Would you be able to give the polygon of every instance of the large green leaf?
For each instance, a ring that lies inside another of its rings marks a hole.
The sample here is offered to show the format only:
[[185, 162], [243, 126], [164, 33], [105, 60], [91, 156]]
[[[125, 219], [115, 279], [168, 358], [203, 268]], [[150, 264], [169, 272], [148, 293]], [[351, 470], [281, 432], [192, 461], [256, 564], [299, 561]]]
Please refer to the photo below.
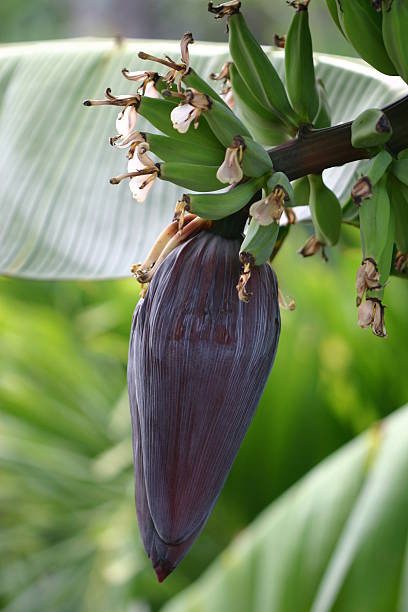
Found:
[[[117, 108], [89, 109], [80, 105], [83, 98], [102, 97], [107, 86], [120, 93], [132, 92], [132, 84], [122, 79], [121, 68], [146, 69], [155, 66], [137, 59], [137, 51], [142, 49], [152, 54], [179, 56], [178, 43], [143, 41], [129, 41], [119, 44], [109, 40], [76, 40], [0, 47], [0, 130], [2, 134], [1, 153], [0, 206], [2, 223], [0, 229], [0, 273], [35, 278], [103, 278], [125, 276], [133, 262], [142, 260], [156, 235], [171, 217], [177, 196], [183, 191], [168, 183], [158, 181], [142, 206], [134, 202], [126, 184], [112, 187], [107, 179], [125, 169], [125, 157], [109, 148], [108, 139], [113, 134]], [[325, 82], [333, 109], [333, 122], [352, 119], [364, 108], [383, 105], [400, 97], [407, 87], [398, 79], [384, 76], [357, 60], [320, 55], [318, 73]], [[220, 67], [227, 57], [227, 46], [215, 44], [195, 44], [191, 50], [193, 66], [205, 77]], [[341, 194], [350, 180], [352, 168], [329, 171], [329, 181]], [[279, 70], [283, 70], [283, 55], [279, 52], [272, 53]], [[141, 122], [140, 129], [148, 127]]]
[[164, 612], [223, 612], [230, 609], [236, 612], [352, 612], [405, 612], [408, 604], [408, 567], [407, 562], [408, 505], [408, 406], [395, 413], [325, 461], [289, 491], [238, 537], [233, 544], [198, 582], [166, 606]]

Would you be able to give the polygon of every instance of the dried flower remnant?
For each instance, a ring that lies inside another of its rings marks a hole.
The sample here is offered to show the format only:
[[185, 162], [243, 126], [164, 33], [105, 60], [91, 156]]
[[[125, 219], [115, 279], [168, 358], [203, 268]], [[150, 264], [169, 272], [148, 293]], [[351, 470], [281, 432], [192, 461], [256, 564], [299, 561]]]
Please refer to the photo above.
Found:
[[139, 301], [132, 322], [128, 367], [128, 384], [132, 424], [135, 472], [135, 499], [139, 528], [144, 546], [160, 582], [175, 569], [205, 525], [232, 465], [240, 445], [253, 417], [275, 357], [280, 331], [276, 276], [268, 265], [254, 268], [252, 278], [255, 294], [249, 305], [237, 300], [234, 281], [239, 273], [239, 242], [204, 231], [180, 245], [166, 258], [155, 274], [144, 299]]
[[233, 109], [235, 106], [235, 102], [231, 84], [229, 78], [229, 68], [232, 62], [227, 61], [221, 69], [219, 73], [210, 73], [210, 79], [218, 81], [222, 81], [223, 83], [221, 94], [222, 98], [229, 108]]
[[182, 243], [196, 234], [211, 227], [212, 222], [201, 218], [191, 214], [187, 214], [184, 219], [185, 223], [181, 229], [176, 221], [173, 221], [162, 233], [159, 237], [148, 256], [147, 260], [142, 264], [138, 266], [132, 266], [132, 273], [142, 285], [150, 283], [154, 275], [160, 266], [171, 252]]
[[83, 104], [86, 106], [120, 106], [125, 107], [129, 105], [134, 105], [137, 110], [140, 103], [141, 98], [138, 94], [124, 95], [115, 96], [111, 93], [111, 89], [107, 88], [105, 92], [105, 99], [89, 99], [84, 101]]
[[296, 304], [294, 299], [290, 297], [287, 300], [279, 287], [278, 291], [278, 295], [279, 305], [281, 309], [287, 311], [291, 312], [295, 310], [296, 308]]
[[123, 68], [122, 71], [123, 76], [128, 80], [138, 82], [138, 93], [145, 96], [155, 98], [160, 98], [159, 93], [156, 87], [156, 83], [160, 77], [158, 73], [151, 71], [135, 71], [133, 72], [129, 71], [125, 68]]
[[223, 3], [215, 7], [212, 1], [208, 2], [208, 12], [215, 14], [215, 19], [221, 19], [226, 16], [229, 16], [240, 11], [241, 3], [239, 0], [231, 0], [231, 1]]
[[395, 267], [396, 271], [402, 274], [406, 274], [408, 271], [408, 253], [403, 253], [399, 251], [398, 251], [396, 255], [395, 262]]
[[211, 101], [208, 96], [192, 89], [188, 89], [183, 96], [182, 102], [172, 110], [170, 117], [174, 128], [180, 133], [186, 133], [192, 122], [197, 129], [200, 116], [203, 111], [208, 110], [211, 106]]
[[281, 36], [275, 33], [273, 37], [273, 42], [274, 46], [278, 48], [283, 49], [285, 48], [286, 38], [287, 37], [283, 35]]
[[371, 182], [369, 178], [365, 176], [360, 178], [355, 184], [352, 189], [351, 193], [352, 201], [356, 206], [360, 206], [363, 200], [368, 199], [372, 197], [372, 186]]
[[380, 280], [380, 276], [376, 262], [370, 258], [366, 258], [362, 263], [358, 269], [356, 279], [356, 290], [357, 296], [355, 305], [360, 306], [361, 302], [366, 290], [373, 290], [381, 288]]
[[250, 279], [251, 279], [252, 271], [255, 267], [255, 262], [253, 256], [249, 253], [241, 252], [239, 256], [242, 268], [238, 283], [236, 286], [237, 291], [239, 300], [245, 303], [249, 303], [252, 293], [247, 291], [247, 285]]
[[190, 70], [189, 45], [195, 43], [191, 33], [185, 33], [180, 41], [181, 55], [181, 61], [178, 63], [174, 62], [170, 57], [160, 58], [143, 52], [139, 52], [138, 57], [143, 60], [148, 60], [156, 62], [170, 68], [166, 75], [164, 75], [163, 80], [170, 86], [176, 83], [178, 92], [181, 92], [181, 82], [184, 75]]
[[313, 256], [320, 251], [324, 261], [327, 262], [328, 260], [325, 250], [325, 244], [317, 240], [316, 236], [312, 235], [305, 244], [298, 252], [301, 255], [305, 258], [308, 257]]
[[358, 310], [358, 323], [361, 328], [366, 328], [370, 327], [375, 335], [379, 337], [386, 337], [387, 335], [385, 324], [385, 309], [381, 301], [376, 298], [367, 298], [366, 300], [360, 303]]
[[284, 202], [288, 199], [288, 195], [282, 187], [278, 185], [274, 188], [272, 192], [264, 198], [252, 204], [250, 208], [250, 214], [260, 225], [267, 226], [274, 222], [279, 223], [284, 210]]
[[235, 184], [239, 182], [243, 179], [242, 160], [245, 147], [245, 140], [240, 136], [236, 136], [233, 140], [231, 146], [226, 149], [225, 157], [224, 161], [218, 169], [216, 176], [219, 181], [226, 184]]

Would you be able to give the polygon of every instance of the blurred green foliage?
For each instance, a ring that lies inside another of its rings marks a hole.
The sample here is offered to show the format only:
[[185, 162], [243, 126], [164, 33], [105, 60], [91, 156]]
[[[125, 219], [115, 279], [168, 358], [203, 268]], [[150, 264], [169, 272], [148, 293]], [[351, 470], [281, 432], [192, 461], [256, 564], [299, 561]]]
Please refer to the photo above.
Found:
[[381, 340], [357, 327], [353, 280], [360, 258], [352, 228], [344, 233], [341, 248], [330, 254], [329, 265], [316, 258], [303, 260], [295, 253], [306, 237], [303, 228], [296, 228], [277, 258], [275, 265], [283, 292], [296, 298], [296, 311], [283, 313], [282, 333], [276, 363], [258, 411], [209, 523], [182, 565], [159, 587], [139, 542], [133, 499], [130, 428], [125, 382], [128, 335], [132, 311], [138, 298], [134, 280], [98, 283], [43, 283], [5, 279], [0, 282], [2, 297], [0, 311], [0, 608], [9, 612], [128, 611], [130, 603], [145, 602], [152, 611], [196, 579], [221, 550], [266, 506], [324, 457], [372, 423], [407, 401], [408, 384], [403, 367], [408, 357], [408, 323], [406, 319], [407, 285], [395, 278], [387, 289], [387, 326], [390, 338]]
[[[225, 24], [216, 21], [207, 12], [207, 0], [189, 0], [187, 5], [181, 0], [157, 0], [153, 3], [142, 0], [89, 0], [85, 3], [75, 0], [29, 0], [3, 0], [0, 4], [0, 42], [9, 42], [79, 36], [110, 36], [121, 35], [129, 37], [150, 38], [179, 39], [185, 31], [191, 31], [197, 40], [226, 41]], [[287, 4], [286, 0], [243, 0], [242, 4], [251, 29], [263, 44], [272, 45], [274, 33], [283, 34], [287, 31], [293, 11]], [[310, 7], [312, 33], [315, 51], [344, 54], [352, 56], [356, 55], [354, 49], [341, 35], [332, 21], [326, 7], [325, 0], [312, 0]]]

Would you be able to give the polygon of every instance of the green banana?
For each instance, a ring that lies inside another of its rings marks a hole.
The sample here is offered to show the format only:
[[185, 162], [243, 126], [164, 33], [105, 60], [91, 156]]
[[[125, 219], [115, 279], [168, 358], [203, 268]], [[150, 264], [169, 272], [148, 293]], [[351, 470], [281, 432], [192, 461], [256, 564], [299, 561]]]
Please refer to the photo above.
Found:
[[408, 253], [408, 189], [407, 185], [402, 183], [392, 173], [389, 177], [387, 186], [391, 204], [391, 208], [394, 214], [395, 220], [395, 241], [398, 249], [401, 253], [406, 254]]
[[[360, 177], [354, 185], [351, 192], [351, 200], [353, 204], [359, 206], [362, 200], [369, 198], [372, 194], [372, 189], [383, 177], [387, 171], [392, 161], [392, 156], [386, 151], [382, 149], [376, 156], [362, 164], [360, 168]], [[343, 220], [345, 211], [343, 207]]]
[[149, 145], [150, 150], [162, 160], [166, 162], [183, 162], [189, 164], [201, 164], [209, 166], [218, 166], [224, 161], [225, 152], [223, 148], [215, 148], [203, 145], [197, 146], [195, 143], [187, 142], [182, 143], [177, 139], [159, 134], [143, 133], [144, 138]]
[[230, 53], [240, 75], [255, 98], [264, 106], [271, 109], [282, 121], [290, 127], [298, 127], [299, 120], [291, 106], [283, 84], [276, 70], [259, 44], [248, 28], [242, 13], [237, 12], [229, 17], [229, 45]]
[[188, 71], [184, 75], [182, 80], [188, 88], [195, 89], [201, 93], [209, 95], [211, 98], [216, 100], [220, 103], [228, 107], [222, 97], [203, 79], [202, 79], [194, 69], [190, 67]]
[[294, 197], [294, 202], [291, 206], [304, 206], [309, 205], [310, 195], [310, 185], [308, 177], [304, 176], [294, 181], [293, 187]]
[[319, 93], [317, 88], [314, 67], [312, 42], [309, 24], [308, 6], [309, 0], [305, 0], [291, 3], [296, 9], [286, 38], [285, 49], [285, 60], [286, 86], [291, 104], [303, 123], [311, 124], [316, 116], [319, 109]]
[[137, 110], [145, 118], [155, 127], [166, 135], [181, 142], [189, 142], [199, 147], [203, 145], [215, 149], [222, 149], [222, 146], [214, 135], [211, 129], [203, 122], [200, 123], [197, 129], [190, 129], [185, 133], [182, 134], [173, 128], [173, 124], [170, 115], [175, 106], [166, 99], [157, 99], [144, 96], [141, 100]]
[[408, 83], [408, 3], [404, 0], [391, 0], [393, 1], [384, 2], [383, 6], [382, 21], [382, 31], [385, 47], [400, 76]]
[[241, 77], [235, 65], [232, 62], [229, 67], [229, 79], [232, 87], [235, 103], [239, 112], [252, 135], [260, 144], [269, 145], [279, 144], [288, 139], [288, 129], [274, 113], [271, 109], [268, 109], [261, 105], [257, 99], [250, 91]]
[[388, 226], [384, 230], [385, 237], [384, 246], [377, 258], [376, 262], [379, 278], [379, 287], [376, 289], [367, 289], [366, 297], [375, 297], [382, 300], [384, 295], [384, 288], [389, 278], [391, 271], [394, 247], [396, 220], [393, 210], [391, 206]]
[[255, 265], [262, 265], [269, 259], [273, 251], [279, 232], [279, 224], [275, 223], [272, 223], [266, 226], [260, 225], [253, 217], [250, 222], [246, 236], [240, 247], [240, 253], [253, 258]]
[[392, 136], [392, 127], [387, 117], [383, 111], [379, 109], [368, 109], [360, 114], [353, 122], [351, 128], [351, 136], [352, 146], [356, 148], [367, 148], [381, 146], [385, 144]]
[[326, 90], [323, 82], [320, 78], [316, 80], [319, 99], [319, 104], [318, 109], [316, 115], [313, 120], [313, 126], [318, 129], [322, 128], [331, 127], [331, 111], [329, 102]]
[[242, 136], [245, 142], [243, 154], [242, 167], [245, 175], [251, 177], [261, 176], [272, 169], [272, 163], [269, 155], [263, 147], [252, 139], [247, 129], [241, 121], [228, 109], [215, 100], [211, 100], [211, 106], [202, 114], [213, 132], [225, 148], [230, 147], [232, 142], [237, 135]]
[[393, 161], [391, 169], [393, 175], [398, 178], [399, 181], [408, 187], [408, 158], [402, 158]]
[[388, 54], [383, 39], [382, 15], [373, 8], [371, 0], [341, 0], [341, 9], [344, 29], [347, 37], [360, 56], [379, 71], [389, 75], [397, 75], [395, 67]]
[[378, 265], [379, 258], [387, 242], [387, 235], [390, 219], [390, 200], [387, 191], [387, 177], [385, 176], [372, 188], [372, 196], [362, 201], [359, 212], [360, 220], [360, 232], [363, 255], [363, 260], [370, 259], [374, 261]]
[[214, 220], [218, 220], [233, 214], [248, 204], [251, 199], [263, 185], [264, 181], [263, 177], [249, 180], [234, 187], [228, 191], [220, 194], [203, 193], [195, 194], [184, 194], [183, 199], [186, 204], [186, 209], [190, 212], [206, 219]]
[[214, 191], [222, 189], [226, 186], [216, 178], [218, 166], [209, 166], [172, 162], [165, 162], [157, 165], [159, 169], [159, 178], [163, 180], [168, 181], [194, 191]]
[[341, 206], [337, 197], [324, 183], [321, 175], [309, 175], [310, 191], [310, 209], [316, 238], [319, 243], [334, 246], [339, 240], [342, 218]]
[[382, 150], [374, 157], [368, 162], [364, 175], [368, 177], [371, 183], [374, 187], [382, 178], [388, 169], [390, 165], [393, 160], [392, 156], [386, 151]]

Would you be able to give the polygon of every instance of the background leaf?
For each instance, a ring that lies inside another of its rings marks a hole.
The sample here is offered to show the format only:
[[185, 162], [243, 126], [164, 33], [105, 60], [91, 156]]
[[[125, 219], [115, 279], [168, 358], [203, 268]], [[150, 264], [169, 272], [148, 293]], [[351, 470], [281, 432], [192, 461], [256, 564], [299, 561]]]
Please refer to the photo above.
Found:
[[[107, 86], [117, 93], [132, 91], [132, 84], [125, 81], [120, 72], [124, 66], [132, 70], [158, 68], [137, 58], [137, 52], [142, 49], [152, 54], [179, 57], [178, 43], [150, 41], [127, 41], [117, 44], [113, 41], [73, 40], [55, 43], [18, 44], [0, 48], [0, 130], [2, 134], [1, 154], [0, 209], [2, 221], [0, 229], [0, 273], [42, 279], [119, 277], [127, 275], [131, 264], [143, 259], [156, 235], [171, 217], [177, 197], [183, 190], [163, 181], [157, 181], [144, 205], [135, 204], [126, 183], [113, 188], [108, 182], [109, 178], [125, 169], [124, 156], [109, 148], [108, 139], [113, 134], [117, 108], [89, 109], [80, 105], [83, 98], [102, 97]], [[333, 109], [333, 123], [352, 119], [364, 108], [383, 105], [403, 95], [407, 88], [400, 79], [384, 76], [357, 60], [320, 55], [318, 73], [324, 80]], [[227, 46], [214, 44], [194, 44], [191, 51], [192, 65], [205, 77], [217, 70], [227, 58]], [[347, 189], [353, 171], [352, 167], [327, 171], [328, 181], [340, 195]], [[283, 71], [283, 54], [273, 51], [273, 59], [279, 69]], [[141, 122], [140, 129], [148, 127]]]
[[221, 612], [225, 610], [262, 612], [266, 610], [273, 612], [323, 612], [361, 610], [373, 612], [406, 611], [407, 580], [408, 490], [406, 486], [408, 475], [408, 406], [395, 413], [322, 463], [267, 510], [250, 527], [246, 529], [197, 583], [163, 608], [163, 612]]

